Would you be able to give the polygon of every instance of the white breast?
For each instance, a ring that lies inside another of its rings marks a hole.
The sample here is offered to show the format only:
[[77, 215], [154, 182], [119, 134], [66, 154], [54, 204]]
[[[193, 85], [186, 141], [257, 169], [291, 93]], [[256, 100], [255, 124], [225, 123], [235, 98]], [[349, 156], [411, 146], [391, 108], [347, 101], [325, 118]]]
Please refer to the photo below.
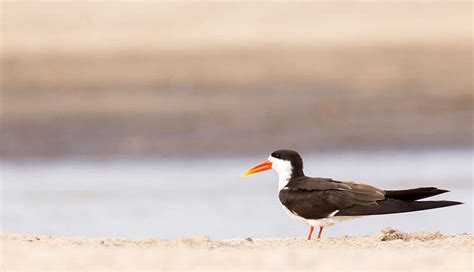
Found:
[[291, 211], [286, 207], [282, 204], [280, 203], [284, 210], [288, 215], [290, 217], [297, 220], [302, 222], [305, 223], [309, 224], [308, 220], [304, 219], [306, 218], [301, 217], [295, 213], [294, 213]]

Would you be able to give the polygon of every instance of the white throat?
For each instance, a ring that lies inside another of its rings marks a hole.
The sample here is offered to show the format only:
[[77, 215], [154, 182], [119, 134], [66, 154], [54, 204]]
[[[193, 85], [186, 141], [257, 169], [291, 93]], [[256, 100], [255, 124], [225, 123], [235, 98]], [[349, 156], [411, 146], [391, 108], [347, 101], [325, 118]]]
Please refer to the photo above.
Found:
[[293, 168], [290, 161], [283, 160], [275, 158], [271, 156], [269, 156], [268, 160], [272, 162], [272, 168], [278, 173], [279, 179], [278, 189], [279, 191], [283, 189], [288, 183], [292, 175], [292, 172]]

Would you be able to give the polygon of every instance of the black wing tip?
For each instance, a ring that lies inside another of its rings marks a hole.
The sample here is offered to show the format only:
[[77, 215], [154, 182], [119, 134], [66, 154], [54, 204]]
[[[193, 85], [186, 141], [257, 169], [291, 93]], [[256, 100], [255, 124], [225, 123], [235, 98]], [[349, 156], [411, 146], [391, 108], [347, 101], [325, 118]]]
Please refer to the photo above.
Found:
[[451, 205], [449, 206], [459, 205], [466, 204], [464, 202], [452, 201], [445, 201], [447, 202]]
[[441, 194], [445, 193], [450, 192], [449, 190], [436, 188], [437, 187], [432, 187], [434, 188], [433, 191], [435, 191], [439, 194]]
[[432, 192], [430, 193], [435, 193], [437, 195], [445, 193], [450, 192], [449, 190], [437, 188], [438, 187], [422, 187], [418, 189], [422, 189], [427, 190]]
[[436, 201], [436, 200], [434, 201], [414, 201], [417, 202], [421, 203], [425, 202], [425, 203], [429, 202], [433, 203], [437, 203], [438, 208], [445, 207], [460, 205], [465, 204], [465, 203], [457, 201], [440, 200]]

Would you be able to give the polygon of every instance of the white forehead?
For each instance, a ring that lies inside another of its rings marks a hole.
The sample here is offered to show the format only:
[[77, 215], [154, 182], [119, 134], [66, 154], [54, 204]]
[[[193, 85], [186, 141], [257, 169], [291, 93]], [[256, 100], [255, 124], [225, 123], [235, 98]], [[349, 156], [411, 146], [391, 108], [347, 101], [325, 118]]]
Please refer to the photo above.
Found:
[[270, 155], [268, 158], [269, 161], [273, 163], [271, 164], [278, 163], [276, 162], [281, 160]]
[[292, 168], [291, 162], [287, 160], [284, 160], [276, 158], [270, 155], [268, 158], [269, 161], [272, 162], [272, 168], [278, 172], [278, 173], [287, 172], [287, 171], [291, 172]]

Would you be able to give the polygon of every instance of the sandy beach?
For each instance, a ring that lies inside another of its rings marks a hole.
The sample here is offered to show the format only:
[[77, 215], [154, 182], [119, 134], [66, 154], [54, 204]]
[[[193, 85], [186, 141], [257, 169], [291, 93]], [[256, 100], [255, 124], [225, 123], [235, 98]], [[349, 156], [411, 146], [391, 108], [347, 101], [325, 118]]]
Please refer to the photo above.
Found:
[[439, 232], [425, 233], [406, 233], [393, 229], [385, 229], [371, 236], [327, 238], [318, 240], [306, 241], [303, 237], [293, 238], [269, 238], [265, 239], [239, 238], [227, 240], [215, 240], [205, 236], [181, 238], [174, 240], [155, 238], [140, 240], [134, 240], [115, 238], [97, 238], [93, 239], [77, 237], [66, 238], [5, 233], [1, 233], [2, 265], [3, 270], [38, 270], [42, 269], [79, 270], [91, 269], [108, 270], [126, 269], [130, 270], [147, 269], [170, 270], [220, 270], [224, 269], [235, 270], [348, 270], [409, 271], [472, 271], [473, 249], [473, 233], [443, 234]]
[[[0, 115], [0, 271], [178, 270], [221, 271], [225, 270], [332, 271], [473, 271], [472, 196], [472, 134], [473, 98], [472, 3], [468, 1], [196, 1], [180, 1], [5, 1], [1, 0]], [[303, 156], [307, 175], [365, 183], [389, 190], [434, 186], [451, 191], [433, 200], [461, 201], [466, 205], [417, 213], [371, 217], [352, 224], [335, 226], [318, 240], [305, 241], [307, 226], [290, 221], [280, 208], [275, 172], [244, 179], [239, 178], [244, 171], [281, 148], [298, 150]]]

